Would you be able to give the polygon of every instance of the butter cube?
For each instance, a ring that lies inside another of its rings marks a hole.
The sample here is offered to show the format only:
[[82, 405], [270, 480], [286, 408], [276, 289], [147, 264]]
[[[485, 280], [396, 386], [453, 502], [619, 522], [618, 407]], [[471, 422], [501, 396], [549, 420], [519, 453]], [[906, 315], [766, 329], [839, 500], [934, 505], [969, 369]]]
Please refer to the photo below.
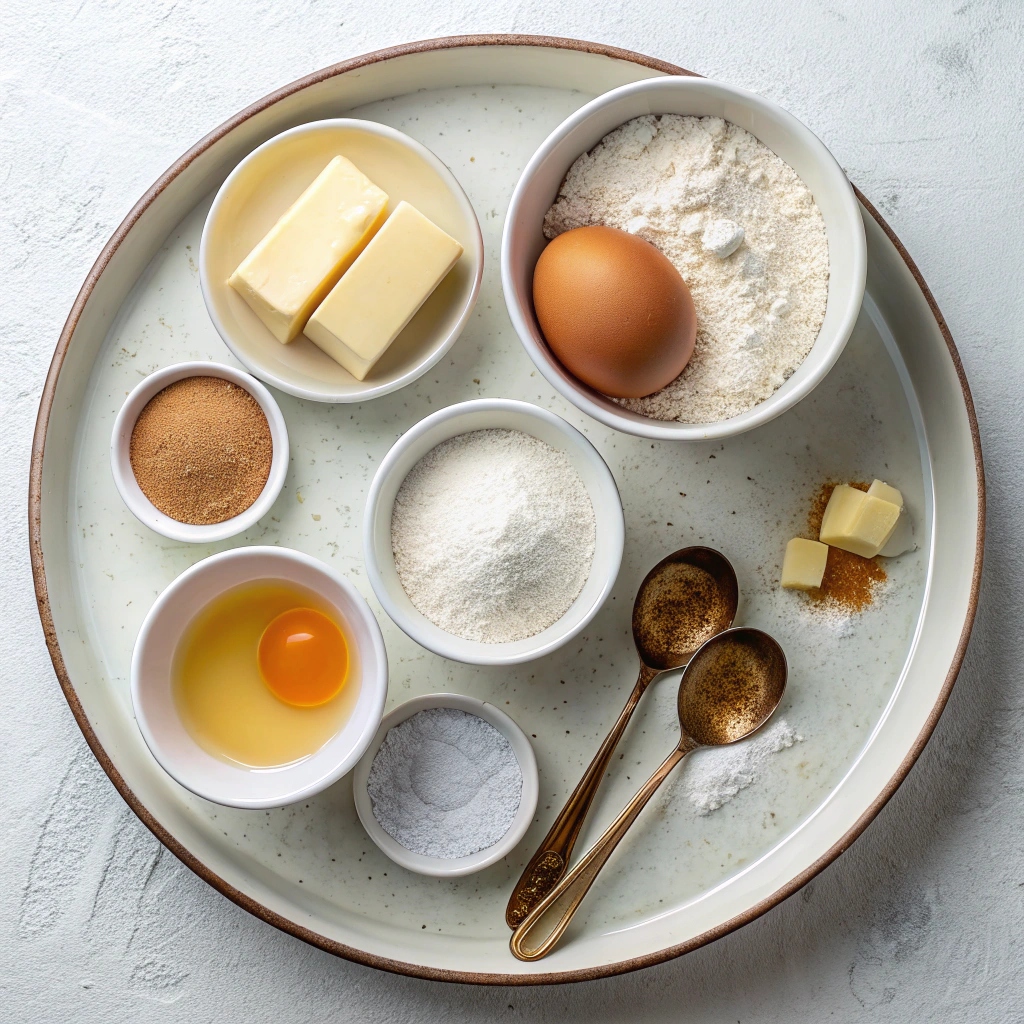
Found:
[[343, 156], [335, 156], [229, 277], [229, 284], [242, 296], [278, 341], [288, 344], [302, 332], [308, 318], [384, 222], [389, 197]]
[[834, 489], [824, 514], [819, 537], [821, 542], [868, 558], [876, 556], [895, 530], [902, 506], [846, 485], [839, 485]]
[[809, 590], [820, 587], [826, 567], [828, 548], [826, 544], [801, 538], [794, 538], [789, 541], [787, 545], [782, 568], [781, 587], [791, 589]]
[[880, 480], [875, 479], [870, 486], [867, 492], [869, 496], [876, 497], [891, 503], [902, 509], [904, 504], [901, 492], [895, 488]]
[[464, 247], [410, 204], [402, 201], [349, 269], [312, 315], [305, 329], [306, 336], [359, 380], [363, 379], [460, 258]]
[[832, 492], [824, 512], [818, 539], [827, 544], [835, 543], [830, 538], [841, 538], [850, 534], [866, 493], [842, 483], [836, 486]]

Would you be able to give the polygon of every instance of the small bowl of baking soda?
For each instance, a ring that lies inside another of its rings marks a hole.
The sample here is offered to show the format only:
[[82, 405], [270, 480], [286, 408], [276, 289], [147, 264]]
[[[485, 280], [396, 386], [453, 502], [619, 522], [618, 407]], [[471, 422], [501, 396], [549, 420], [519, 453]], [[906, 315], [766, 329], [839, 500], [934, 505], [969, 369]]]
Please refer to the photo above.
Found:
[[529, 661], [556, 650], [583, 630], [606, 601], [619, 571], [624, 541], [624, 522], [620, 496], [609, 468], [589, 440], [559, 416], [524, 402], [485, 398], [448, 407], [420, 421], [396, 442], [381, 464], [370, 487], [364, 518], [364, 552], [368, 579], [381, 605], [402, 630], [430, 651], [455, 661], [485, 665], [508, 665]]
[[535, 756], [527, 736], [507, 714], [490, 704], [462, 694], [430, 694], [407, 701], [387, 714], [353, 774], [354, 801], [359, 818], [371, 839], [391, 860], [414, 872], [439, 877], [455, 877], [478, 872], [507, 856], [521, 841], [533, 819], [538, 801], [539, 783]]

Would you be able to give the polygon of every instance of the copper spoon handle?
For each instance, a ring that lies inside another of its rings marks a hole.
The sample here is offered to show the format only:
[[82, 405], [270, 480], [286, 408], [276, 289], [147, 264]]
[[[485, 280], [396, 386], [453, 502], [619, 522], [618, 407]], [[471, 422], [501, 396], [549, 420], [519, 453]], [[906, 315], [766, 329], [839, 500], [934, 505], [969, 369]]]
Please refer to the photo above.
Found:
[[581, 860], [532, 910], [516, 929], [510, 941], [510, 951], [521, 961], [536, 961], [547, 955], [560, 939], [597, 876], [620, 841], [651, 797], [679, 762], [698, 745], [684, 735], [679, 745], [654, 773], [600, 838]]
[[579, 783], [516, 884], [506, 909], [506, 923], [514, 930], [556, 884], [565, 872], [574, 846], [615, 749], [648, 685], [660, 672], [642, 663], [637, 681], [623, 709]]

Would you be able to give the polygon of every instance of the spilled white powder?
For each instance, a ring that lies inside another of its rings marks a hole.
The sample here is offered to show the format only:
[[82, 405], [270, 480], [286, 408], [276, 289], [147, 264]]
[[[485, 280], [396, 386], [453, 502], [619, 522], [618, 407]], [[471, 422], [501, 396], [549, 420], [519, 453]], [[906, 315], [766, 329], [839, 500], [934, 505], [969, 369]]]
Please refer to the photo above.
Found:
[[823, 219], [811, 193], [793, 169], [747, 131], [721, 118], [646, 114], [619, 127], [574, 162], [543, 224], [548, 239], [576, 227], [601, 224], [629, 231], [657, 246], [677, 268], [691, 291], [698, 320], [694, 355], [679, 377], [658, 393], [643, 398], [618, 400], [622, 405], [651, 418], [696, 423], [716, 422], [743, 413], [768, 398], [800, 366], [815, 342], [824, 317], [829, 275], [829, 254]]
[[435, 447], [409, 472], [396, 497], [392, 518], [392, 544], [398, 576], [413, 605], [435, 625], [461, 638], [489, 643], [511, 642], [534, 636], [558, 620], [579, 596], [590, 574], [595, 548], [596, 524], [593, 506], [583, 481], [566, 454], [523, 432], [512, 430], [481, 430], [460, 435]]
[[368, 777], [367, 790], [376, 822], [405, 849], [426, 856], [447, 859], [464, 857], [493, 846], [508, 832], [519, 808], [523, 781], [520, 767], [508, 740], [486, 720], [454, 708], [432, 708], [418, 713], [389, 730], [372, 763]]
[[752, 784], [764, 773], [773, 757], [803, 739], [783, 718], [770, 723], [752, 737], [735, 745], [698, 750], [691, 755], [683, 777], [688, 799], [703, 816], [718, 809], [735, 797], [739, 792]]

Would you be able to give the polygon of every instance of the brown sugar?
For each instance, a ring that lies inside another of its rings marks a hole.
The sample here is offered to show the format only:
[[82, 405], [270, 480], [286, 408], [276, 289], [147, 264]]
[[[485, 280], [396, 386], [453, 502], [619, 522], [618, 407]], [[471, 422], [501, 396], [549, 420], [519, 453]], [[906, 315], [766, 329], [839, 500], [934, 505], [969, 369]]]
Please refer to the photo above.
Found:
[[[835, 604], [848, 611], [859, 612], [871, 604], [874, 598], [875, 589], [887, 579], [886, 572], [876, 559], [870, 559], [830, 546], [821, 586], [818, 590], [808, 592], [812, 601]], [[813, 540], [818, 538], [824, 512], [832, 492], [839, 482], [831, 481], [823, 485], [813, 499], [808, 518], [808, 534]], [[866, 491], [869, 485], [863, 482], [850, 482], [850, 486]]]
[[231, 382], [213, 376], [195, 376], [176, 381], [156, 394], [140, 412], [130, 439], [130, 463], [141, 490], [157, 509], [179, 522], [194, 525], [209, 525], [222, 522], [246, 511], [260, 495], [268, 479], [273, 456], [273, 443], [268, 421], [260, 405], [248, 391]]

